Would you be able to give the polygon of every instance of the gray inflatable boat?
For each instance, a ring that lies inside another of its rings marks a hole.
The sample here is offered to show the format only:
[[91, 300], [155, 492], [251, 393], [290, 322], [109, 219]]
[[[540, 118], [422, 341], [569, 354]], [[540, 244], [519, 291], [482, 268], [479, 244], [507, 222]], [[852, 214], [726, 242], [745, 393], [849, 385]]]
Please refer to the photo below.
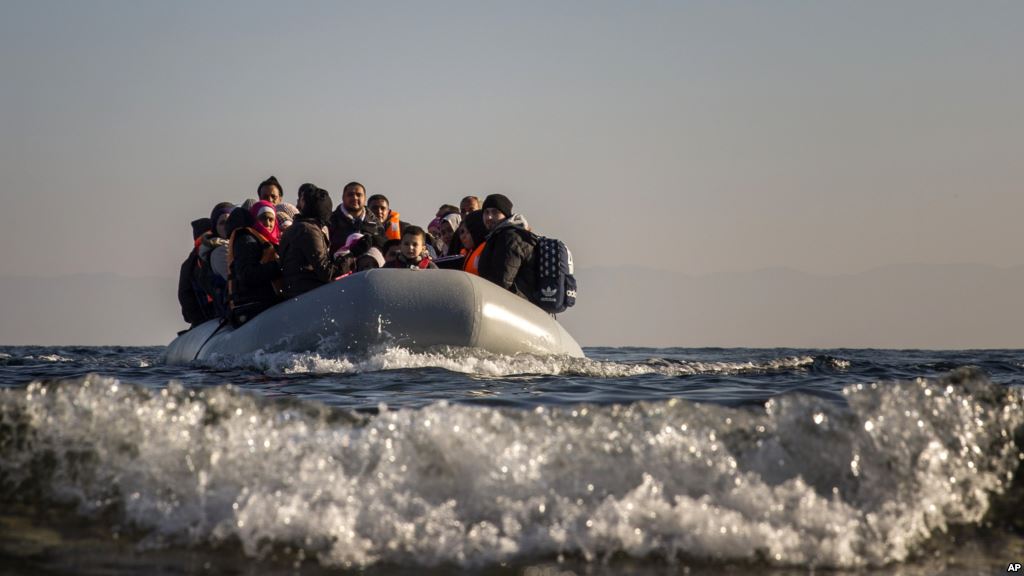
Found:
[[376, 344], [389, 343], [413, 349], [441, 346], [474, 347], [496, 353], [583, 356], [580, 346], [553, 317], [527, 301], [481, 278], [460, 271], [380, 269], [351, 275], [274, 306], [237, 329], [218, 320], [212, 320], [185, 332], [168, 345], [164, 359], [167, 364], [184, 364], [217, 356], [246, 354], [261, 350], [265, 352], [313, 352], [327, 349], [342, 352], [358, 352]]

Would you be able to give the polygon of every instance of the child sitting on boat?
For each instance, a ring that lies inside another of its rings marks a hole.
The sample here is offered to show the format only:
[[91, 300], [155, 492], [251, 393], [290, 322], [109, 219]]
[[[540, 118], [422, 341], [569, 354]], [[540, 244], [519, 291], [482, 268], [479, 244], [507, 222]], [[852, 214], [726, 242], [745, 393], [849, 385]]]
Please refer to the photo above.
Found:
[[395, 260], [386, 264], [385, 267], [390, 268], [433, 269], [438, 268], [426, 253], [426, 233], [421, 227], [410, 225], [403, 231], [401, 239], [400, 252]]

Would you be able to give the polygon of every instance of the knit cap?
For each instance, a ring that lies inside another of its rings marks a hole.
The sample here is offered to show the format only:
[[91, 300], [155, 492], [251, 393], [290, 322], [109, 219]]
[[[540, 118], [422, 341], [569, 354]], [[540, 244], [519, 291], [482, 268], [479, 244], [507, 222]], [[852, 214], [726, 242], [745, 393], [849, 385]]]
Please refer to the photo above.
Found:
[[507, 217], [511, 217], [513, 214], [513, 204], [507, 197], [501, 194], [490, 194], [485, 200], [483, 204], [483, 209], [492, 208], [496, 209]]
[[293, 220], [299, 214], [299, 210], [295, 206], [287, 202], [283, 202], [276, 205], [277, 215], [285, 214], [289, 218], [287, 219]]

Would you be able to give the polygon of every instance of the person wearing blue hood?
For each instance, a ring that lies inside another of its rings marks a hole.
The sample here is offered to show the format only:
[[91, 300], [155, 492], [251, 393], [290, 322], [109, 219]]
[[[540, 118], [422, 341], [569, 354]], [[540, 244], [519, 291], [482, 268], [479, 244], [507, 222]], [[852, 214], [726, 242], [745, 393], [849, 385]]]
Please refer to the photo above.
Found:
[[483, 222], [488, 231], [485, 244], [478, 261], [478, 272], [480, 276], [524, 298], [528, 298], [533, 293], [536, 282], [534, 277], [533, 254], [536, 242], [529, 230], [528, 224], [522, 215], [514, 213], [512, 202], [502, 194], [491, 194], [483, 202]]
[[333, 262], [329, 251], [330, 243], [324, 229], [330, 219], [332, 211], [332, 201], [328, 192], [308, 183], [301, 186], [299, 195], [303, 200], [303, 206], [299, 215], [281, 237], [280, 244], [280, 255], [284, 284], [284, 294], [286, 298], [292, 298], [328, 283], [342, 272]]

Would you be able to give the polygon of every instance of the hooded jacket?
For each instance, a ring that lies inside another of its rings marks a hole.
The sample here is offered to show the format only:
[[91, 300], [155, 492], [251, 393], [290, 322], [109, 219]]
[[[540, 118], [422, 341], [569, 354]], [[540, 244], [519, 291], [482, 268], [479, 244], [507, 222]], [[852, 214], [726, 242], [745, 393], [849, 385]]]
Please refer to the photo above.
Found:
[[536, 284], [534, 272], [533, 252], [536, 244], [535, 236], [527, 230], [525, 218], [518, 213], [497, 224], [486, 238], [486, 242], [478, 261], [478, 272], [480, 276], [524, 298], [533, 293]]
[[195, 267], [195, 257], [191, 255], [181, 264], [179, 272], [178, 290], [177, 294], [183, 319], [191, 326], [196, 326], [210, 319], [212, 314], [202, 301], [192, 281]]
[[200, 324], [213, 317], [213, 312], [205, 293], [195, 280], [201, 271], [197, 268], [201, 265], [198, 260], [198, 252], [202, 236], [209, 232], [209, 219], [201, 218], [191, 222], [193, 237], [193, 249], [180, 267], [178, 286], [178, 297], [183, 319], [192, 326]]
[[332, 262], [328, 238], [322, 229], [331, 216], [331, 199], [326, 191], [318, 189], [306, 193], [303, 210], [282, 236], [280, 244], [280, 255], [285, 297], [292, 298], [330, 282], [340, 271]]
[[234, 321], [238, 325], [281, 300], [278, 287], [281, 276], [281, 268], [272, 237], [268, 238], [263, 234], [264, 227], [257, 222], [253, 213], [260, 208], [255, 205], [249, 212], [246, 226], [231, 227], [242, 219], [237, 209], [229, 216], [228, 229], [233, 228], [229, 245], [229, 299]]
[[[223, 202], [216, 205], [211, 213], [211, 229], [209, 234], [205, 235], [199, 250], [199, 254], [207, 266], [208, 274], [212, 274], [210, 282], [226, 285], [228, 273], [227, 256], [227, 243], [230, 233], [223, 237], [218, 234], [217, 223], [222, 215], [230, 216], [236, 207], [229, 202]], [[224, 228], [228, 228], [227, 222]]]

